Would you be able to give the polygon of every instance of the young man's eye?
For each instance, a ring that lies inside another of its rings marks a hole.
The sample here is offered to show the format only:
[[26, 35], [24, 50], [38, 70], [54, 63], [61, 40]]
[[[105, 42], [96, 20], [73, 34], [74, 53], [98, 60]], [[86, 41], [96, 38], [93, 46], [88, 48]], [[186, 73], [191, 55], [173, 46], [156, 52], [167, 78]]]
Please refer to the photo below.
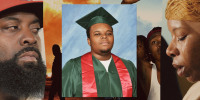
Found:
[[180, 37], [179, 36], [178, 41], [184, 41], [187, 36], [186, 34], [185, 36]]
[[100, 35], [100, 33], [96, 33], [93, 35]]
[[106, 35], [112, 35], [112, 33], [106, 33]]

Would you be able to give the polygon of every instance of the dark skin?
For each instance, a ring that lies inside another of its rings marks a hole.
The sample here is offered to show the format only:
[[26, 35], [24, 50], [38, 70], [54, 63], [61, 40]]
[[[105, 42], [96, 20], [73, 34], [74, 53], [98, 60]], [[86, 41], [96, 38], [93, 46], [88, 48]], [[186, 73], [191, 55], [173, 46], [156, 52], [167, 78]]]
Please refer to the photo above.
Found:
[[[2, 95], [0, 90], [0, 95], [1, 95], [5, 96], [6, 100], [9, 98], [9, 100], [24, 100], [29, 97], [28, 96], [29, 94], [31, 98], [31, 95], [35, 92], [42, 92], [38, 89], [33, 87], [33, 85], [41, 89], [44, 87], [45, 79], [45, 75], [46, 71], [45, 67], [42, 63], [39, 51], [40, 49], [41, 43], [40, 38], [38, 34], [40, 27], [39, 19], [36, 15], [32, 13], [22, 12], [11, 12], [13, 13], [6, 14], [0, 17], [0, 61], [2, 66], [1, 67], [1, 73], [6, 72], [7, 72], [5, 75], [5, 73], [1, 75], [1, 82], [3, 79], [4, 83], [2, 81], [0, 85], [5, 87], [0, 89], [2, 90], [7, 89], [7, 91], [2, 93], [6, 93]], [[28, 88], [27, 90], [20, 87], [24, 87]], [[37, 49], [37, 51], [33, 50], [33, 48]], [[20, 82], [16, 82], [16, 80], [20, 80]], [[16, 84], [12, 84], [13, 82], [18, 83]], [[29, 89], [32, 92], [27, 92]], [[10, 78], [14, 78], [11, 81]], [[9, 88], [11, 87], [17, 87], [15, 88]], [[11, 92], [12, 90], [16, 93]], [[7, 87], [4, 86], [6, 84]], [[17, 94], [17, 98], [15, 95]], [[11, 97], [11, 96], [15, 96], [15, 97]], [[14, 71], [11, 70], [14, 69]], [[23, 95], [26, 94], [27, 93], [27, 95]], [[20, 54], [18, 55], [15, 54]], [[12, 72], [17, 72], [15, 73]], [[39, 90], [37, 91], [34, 90]]]
[[141, 83], [142, 90], [143, 90], [145, 94], [145, 98], [147, 99], [149, 93], [151, 80], [151, 71], [152, 67], [150, 66], [152, 66], [148, 60], [147, 59], [147, 55], [145, 51], [144, 44], [139, 40], [137, 40], [137, 63], [138, 69], [137, 67], [139, 82], [140, 85]]
[[149, 44], [149, 48], [151, 55], [153, 59], [153, 61], [156, 65], [157, 71], [157, 77], [159, 84], [160, 82], [160, 58], [161, 44], [161, 33], [159, 32], [157, 33], [153, 33], [155, 34], [151, 36], [153, 37], [150, 41], [149, 39], [149, 43], [147, 44]]
[[123, 4], [132, 4], [138, 2], [140, 0], [124, 0], [120, 3]]
[[111, 55], [111, 50], [113, 46], [114, 42], [114, 38], [113, 31], [110, 25], [103, 23], [99, 23], [92, 25], [90, 28], [90, 38], [87, 39], [88, 43], [91, 47], [91, 51], [92, 55], [96, 57], [97, 59], [102, 61], [110, 59]]
[[[40, 26], [38, 18], [33, 14], [32, 13], [16, 12], [0, 18], [0, 61], [5, 61], [10, 59], [13, 58], [16, 53], [26, 47], [34, 47], [40, 49], [40, 36], [39, 38], [38, 32], [40, 28]], [[37, 53], [33, 51], [28, 51], [30, 52], [26, 52], [19, 57], [17, 62], [18, 64], [23, 66], [23, 64], [28, 62], [32, 62], [35, 64], [37, 64], [37, 59], [38, 55]]]
[[177, 70], [177, 74], [182, 77], [186, 77], [188, 81], [193, 82], [199, 81], [200, 79], [200, 51], [200, 30], [199, 25], [200, 27], [200, 22], [187, 21], [175, 20], [168, 20], [168, 28], [171, 33], [172, 37], [172, 40], [166, 51], [167, 55], [173, 58], [173, 62], [172, 64]]

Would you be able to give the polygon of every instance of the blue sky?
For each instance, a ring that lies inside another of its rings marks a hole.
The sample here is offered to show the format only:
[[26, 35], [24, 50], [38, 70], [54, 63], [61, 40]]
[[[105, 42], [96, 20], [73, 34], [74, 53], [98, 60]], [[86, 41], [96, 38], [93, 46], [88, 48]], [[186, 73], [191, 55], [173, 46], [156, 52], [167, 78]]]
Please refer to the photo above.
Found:
[[110, 13], [117, 19], [119, 23], [113, 25], [114, 35], [114, 45], [112, 51], [112, 53], [120, 57], [125, 59], [130, 60], [136, 65], [136, 31], [137, 33], [136, 27], [137, 29], [136, 5], [102, 5], [104, 4], [98, 5], [76, 5], [68, 4], [62, 6], [62, 54], [63, 52], [62, 61], [62, 66], [70, 59], [78, 57], [90, 51], [90, 47], [87, 43], [87, 41], [86, 30], [82, 28], [82, 27], [75, 23], [77, 20], [91, 12], [100, 7], [102, 7]]
[[162, 7], [163, 5], [162, 13], [163, 11], [162, 16], [163, 14], [162, 19], [162, 24], [163, 22], [162, 27], [162, 36], [164, 37], [168, 44], [170, 43], [171, 39], [172, 39], [171, 34], [168, 29], [167, 25], [167, 21], [165, 17], [165, 10], [167, 5], [167, 1], [169, 0], [163, 0]]
[[162, 17], [162, 8], [163, 10], [162, 4], [162, 0], [141, 0], [136, 3], [137, 5], [137, 33], [139, 35], [144, 35], [146, 37], [148, 33], [152, 28], [153, 30], [153, 27], [161, 26], [162, 24], [161, 25]]

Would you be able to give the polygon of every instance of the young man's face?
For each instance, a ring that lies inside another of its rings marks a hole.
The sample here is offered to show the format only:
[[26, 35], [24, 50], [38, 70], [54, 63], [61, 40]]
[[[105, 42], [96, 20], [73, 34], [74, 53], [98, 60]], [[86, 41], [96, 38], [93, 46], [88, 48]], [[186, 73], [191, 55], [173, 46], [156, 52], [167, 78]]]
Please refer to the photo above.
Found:
[[160, 61], [160, 57], [161, 45], [161, 34], [159, 31], [158, 33], [154, 33], [152, 37], [154, 37], [152, 39], [148, 41], [149, 46], [149, 50], [152, 56], [155, 61]]
[[110, 53], [113, 46], [114, 40], [113, 30], [112, 30], [111, 26], [107, 25], [109, 24], [102, 23], [98, 23], [93, 25], [90, 27], [90, 38], [88, 38], [88, 43], [91, 47], [91, 51], [94, 53], [99, 54]]
[[183, 21], [177, 20], [168, 20], [168, 28], [171, 33], [172, 37], [172, 40], [166, 51], [167, 55], [173, 57], [173, 66], [177, 69], [177, 73], [179, 76], [183, 76], [187, 78], [188, 81], [192, 82], [199, 81], [200, 79], [200, 27], [200, 22]]
[[[21, 50], [27, 47], [33, 47], [37, 49], [40, 49], [40, 38], [38, 34], [38, 30], [40, 29], [40, 25], [39, 20], [34, 14], [21, 12], [17, 12], [17, 13], [10, 14], [4, 17], [0, 18], [0, 60], [1, 62], [12, 59], [16, 53], [17, 53]], [[29, 52], [25, 52], [20, 55], [18, 55], [17, 60], [17, 64], [22, 65], [25, 63], [30, 62], [34, 62], [32, 63], [37, 64], [37, 61], [38, 55], [36, 52], [32, 51], [27, 51]]]

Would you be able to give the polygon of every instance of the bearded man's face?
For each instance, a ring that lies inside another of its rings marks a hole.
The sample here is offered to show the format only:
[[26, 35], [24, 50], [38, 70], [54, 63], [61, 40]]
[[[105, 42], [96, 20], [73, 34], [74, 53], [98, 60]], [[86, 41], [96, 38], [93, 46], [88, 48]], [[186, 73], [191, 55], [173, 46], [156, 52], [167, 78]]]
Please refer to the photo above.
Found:
[[23, 12], [16, 12], [14, 13], [10, 13], [4, 16], [0, 16], [0, 95], [3, 94], [10, 96], [19, 97], [24, 97], [24, 98], [32, 96], [38, 97], [43, 96], [44, 88], [45, 87], [46, 69], [45, 65], [43, 64], [40, 52], [41, 42], [40, 38], [38, 34], [39, 30], [41, 27], [39, 19], [35, 14]]

